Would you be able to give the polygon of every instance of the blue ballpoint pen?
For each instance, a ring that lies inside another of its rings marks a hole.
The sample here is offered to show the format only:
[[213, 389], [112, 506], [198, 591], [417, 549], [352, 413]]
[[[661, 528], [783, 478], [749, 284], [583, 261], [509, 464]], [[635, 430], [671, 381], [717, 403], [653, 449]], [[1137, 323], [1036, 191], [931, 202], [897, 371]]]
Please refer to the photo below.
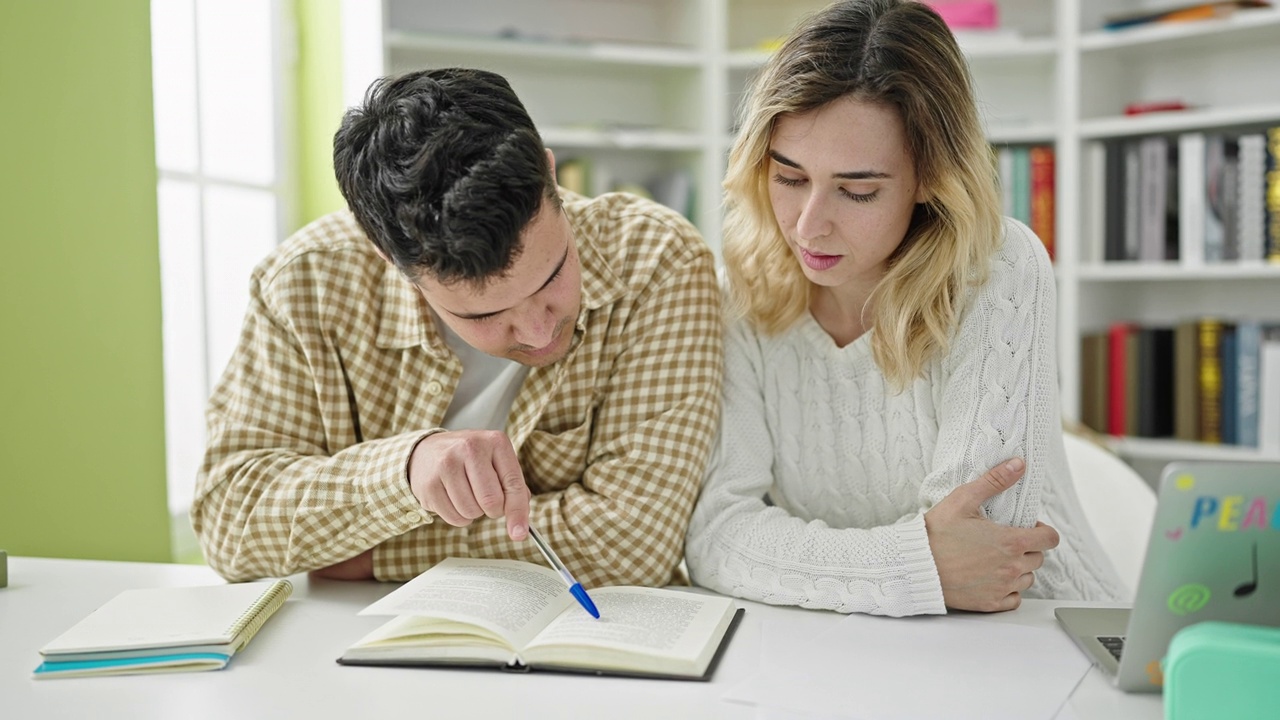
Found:
[[571, 593], [589, 614], [598, 620], [600, 616], [599, 612], [583, 587], [576, 580], [554, 552], [540, 535], [533, 527], [529, 526], [528, 530], [531, 538], [538, 549], [553, 569], [557, 571], [569, 587]]

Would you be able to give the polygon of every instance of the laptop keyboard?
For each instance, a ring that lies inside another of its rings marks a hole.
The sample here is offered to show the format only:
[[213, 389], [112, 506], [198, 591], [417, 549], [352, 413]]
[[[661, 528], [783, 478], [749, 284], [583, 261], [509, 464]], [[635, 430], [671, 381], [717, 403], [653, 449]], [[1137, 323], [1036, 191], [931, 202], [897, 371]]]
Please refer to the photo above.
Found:
[[1119, 661], [1123, 651], [1125, 640], [1125, 636], [1097, 636], [1097, 640], [1110, 652], [1117, 661]]

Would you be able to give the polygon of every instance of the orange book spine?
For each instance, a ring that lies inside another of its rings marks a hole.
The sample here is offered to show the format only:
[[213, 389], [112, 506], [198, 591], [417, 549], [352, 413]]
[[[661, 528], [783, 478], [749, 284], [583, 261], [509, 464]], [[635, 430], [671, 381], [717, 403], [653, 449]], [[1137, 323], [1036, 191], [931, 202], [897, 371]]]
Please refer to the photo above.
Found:
[[1029, 152], [1031, 183], [1031, 228], [1043, 242], [1051, 259], [1055, 256], [1055, 163], [1054, 147], [1045, 145], [1030, 147]]

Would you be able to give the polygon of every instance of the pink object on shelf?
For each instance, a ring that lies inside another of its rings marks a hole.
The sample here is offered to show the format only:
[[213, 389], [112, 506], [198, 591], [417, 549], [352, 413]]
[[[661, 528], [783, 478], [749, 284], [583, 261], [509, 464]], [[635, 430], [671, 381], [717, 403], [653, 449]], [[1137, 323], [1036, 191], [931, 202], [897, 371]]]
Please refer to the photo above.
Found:
[[952, 30], [963, 29], [995, 29], [998, 25], [998, 6], [991, 0], [937, 0], [924, 2], [936, 11]]

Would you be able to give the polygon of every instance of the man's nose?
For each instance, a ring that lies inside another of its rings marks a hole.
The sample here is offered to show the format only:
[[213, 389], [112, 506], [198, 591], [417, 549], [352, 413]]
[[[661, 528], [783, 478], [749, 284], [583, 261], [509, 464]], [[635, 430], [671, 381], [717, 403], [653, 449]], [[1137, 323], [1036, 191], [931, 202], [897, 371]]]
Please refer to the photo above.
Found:
[[552, 341], [556, 325], [556, 320], [552, 308], [548, 305], [539, 305], [520, 315], [516, 320], [514, 331], [517, 343], [535, 349], [543, 348]]

